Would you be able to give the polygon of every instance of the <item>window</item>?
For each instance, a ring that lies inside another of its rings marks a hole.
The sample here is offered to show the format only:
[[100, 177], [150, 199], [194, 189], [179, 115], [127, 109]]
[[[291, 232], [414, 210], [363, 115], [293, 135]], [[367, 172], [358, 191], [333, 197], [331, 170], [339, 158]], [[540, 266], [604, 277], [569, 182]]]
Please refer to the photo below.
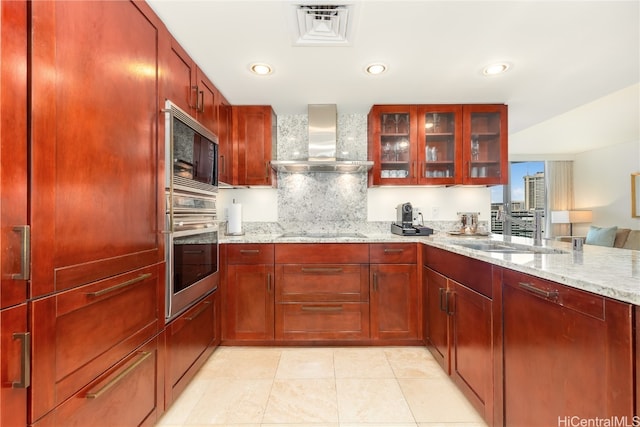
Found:
[[[509, 184], [505, 186], [496, 186], [491, 188], [491, 232], [498, 234], [520, 236], [533, 238], [533, 215], [532, 210], [544, 210], [546, 201], [545, 192], [544, 161], [529, 161], [527, 162], [510, 162], [509, 169]], [[500, 208], [516, 220], [507, 218], [504, 222], [496, 219], [497, 213]]]

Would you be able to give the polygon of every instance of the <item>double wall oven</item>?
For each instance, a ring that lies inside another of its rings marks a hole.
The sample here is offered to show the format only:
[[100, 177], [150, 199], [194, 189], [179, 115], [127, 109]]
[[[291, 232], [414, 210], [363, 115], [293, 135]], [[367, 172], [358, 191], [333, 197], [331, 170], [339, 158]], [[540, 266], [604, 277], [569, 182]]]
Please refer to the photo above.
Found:
[[219, 256], [218, 223], [216, 201], [218, 186], [217, 178], [218, 174], [217, 163], [218, 141], [214, 134], [168, 100], [165, 107], [166, 131], [165, 161], [166, 169], [165, 183], [166, 193], [166, 260], [167, 264], [166, 289], [166, 318], [171, 320], [217, 288], [219, 281]]

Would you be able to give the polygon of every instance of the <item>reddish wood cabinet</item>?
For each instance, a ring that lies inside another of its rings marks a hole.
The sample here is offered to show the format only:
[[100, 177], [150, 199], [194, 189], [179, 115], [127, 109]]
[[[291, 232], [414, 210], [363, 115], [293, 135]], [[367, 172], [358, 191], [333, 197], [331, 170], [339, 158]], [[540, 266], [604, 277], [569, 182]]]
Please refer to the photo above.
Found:
[[274, 336], [274, 244], [231, 244], [226, 246], [227, 268], [225, 291], [226, 300], [223, 302], [225, 326], [223, 340], [228, 341], [240, 340], [267, 341], [272, 341]]
[[630, 423], [634, 412], [633, 355], [633, 339], [632, 306], [521, 273], [505, 269], [503, 273], [504, 343], [504, 425], [546, 426], [553, 425], [570, 425], [568, 420], [611, 419], [626, 419]]
[[221, 96], [218, 111], [218, 129], [217, 134], [219, 139], [218, 166], [218, 177], [221, 185], [233, 183], [233, 178], [234, 164], [232, 138], [232, 117], [231, 106], [227, 100]]
[[0, 426], [27, 426], [27, 390], [30, 384], [30, 342], [31, 337], [27, 325], [27, 305], [23, 303], [0, 311], [0, 380], [2, 384], [0, 391]]
[[417, 243], [390, 243], [388, 244], [370, 244], [370, 304], [371, 338], [375, 340], [405, 340], [410, 342], [419, 338], [420, 314], [420, 298], [421, 290], [417, 281]]
[[270, 161], [274, 158], [273, 151], [276, 147], [275, 140], [277, 136], [276, 124], [276, 116], [271, 106], [232, 106], [232, 120], [233, 126], [232, 139], [235, 152], [234, 179], [233, 185], [275, 185], [276, 181], [275, 173], [270, 166]]

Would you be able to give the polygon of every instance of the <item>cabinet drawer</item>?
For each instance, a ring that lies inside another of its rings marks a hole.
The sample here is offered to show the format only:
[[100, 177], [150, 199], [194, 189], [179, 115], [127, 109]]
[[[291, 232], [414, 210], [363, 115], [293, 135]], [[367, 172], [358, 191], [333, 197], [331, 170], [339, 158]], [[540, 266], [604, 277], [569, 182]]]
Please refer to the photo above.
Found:
[[386, 264], [390, 263], [413, 264], [417, 262], [417, 243], [387, 243], [383, 244], [370, 244], [370, 264]]
[[605, 298], [594, 294], [564, 286], [557, 283], [535, 277], [508, 269], [503, 269], [503, 283], [562, 306], [573, 310], [596, 318], [601, 320], [605, 320]]
[[160, 264], [34, 301], [32, 305], [32, 321], [34, 338], [32, 396], [32, 419], [36, 419], [75, 393], [137, 347], [155, 335], [161, 327], [163, 309], [160, 303], [164, 280]]
[[461, 255], [427, 245], [424, 247], [423, 256], [425, 266], [440, 273], [449, 278], [452, 279], [489, 298], [493, 298], [492, 275], [492, 265], [486, 262]]
[[273, 264], [274, 260], [274, 245], [270, 244], [227, 244], [227, 259], [228, 264]]
[[196, 360], [213, 342], [216, 337], [214, 327], [215, 323], [214, 316], [215, 310], [213, 293], [205, 299], [174, 320], [168, 327], [168, 370], [169, 376], [168, 380], [173, 387], [182, 377]]
[[342, 263], [346, 264], [353, 263], [358, 263], [369, 264], [369, 244], [351, 243], [309, 243], [305, 244], [275, 244], [275, 260], [276, 264], [287, 264]]
[[276, 301], [299, 302], [340, 301], [368, 301], [369, 296], [368, 285], [368, 266], [359, 264], [316, 264], [302, 265], [296, 264], [288, 265], [278, 265], [276, 269]]
[[157, 372], [161, 372], [160, 359], [156, 339], [154, 339], [128, 356], [128, 357], [85, 387], [56, 409], [34, 425], [34, 427], [62, 426], [71, 427], [76, 426], [80, 427], [91, 426], [99, 427], [153, 425], [159, 412], [158, 404], [162, 402], [159, 393]]
[[276, 304], [276, 339], [295, 340], [337, 340], [344, 339], [348, 340], [359, 339], [365, 339], [369, 337], [369, 304], [348, 302], [338, 303], [328, 303], [290, 303]]

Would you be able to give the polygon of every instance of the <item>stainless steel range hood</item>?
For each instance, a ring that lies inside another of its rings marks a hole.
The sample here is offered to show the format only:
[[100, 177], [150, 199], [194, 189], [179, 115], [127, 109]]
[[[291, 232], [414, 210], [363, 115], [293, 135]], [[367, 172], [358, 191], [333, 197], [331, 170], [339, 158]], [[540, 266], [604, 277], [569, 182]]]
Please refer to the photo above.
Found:
[[325, 172], [348, 173], [360, 173], [365, 172], [373, 166], [373, 161], [343, 159], [336, 157], [337, 149], [337, 109], [335, 104], [313, 104], [308, 106], [309, 140], [308, 145], [309, 157], [304, 159], [280, 160], [271, 161], [272, 168], [278, 171], [291, 173], [300, 172]]

